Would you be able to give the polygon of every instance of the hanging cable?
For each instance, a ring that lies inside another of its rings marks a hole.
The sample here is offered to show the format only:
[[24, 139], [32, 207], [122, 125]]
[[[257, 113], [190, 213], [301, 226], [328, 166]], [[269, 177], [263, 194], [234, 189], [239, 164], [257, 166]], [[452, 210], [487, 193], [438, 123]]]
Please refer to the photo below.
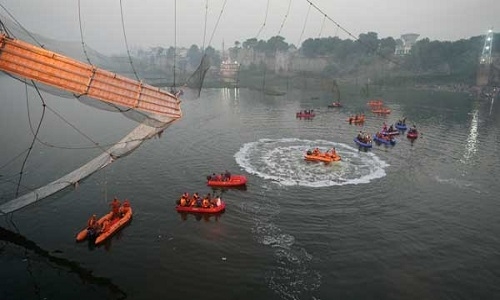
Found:
[[208, 11], [208, 0], [206, 0], [205, 11], [204, 29], [203, 40], [203, 49], [205, 49], [206, 34], [207, 30]]
[[121, 20], [122, 28], [125, 44], [128, 57], [130, 65], [137, 80], [138, 81], [140, 81], [139, 77], [136, 71], [131, 57], [128, 43], [125, 29], [124, 18], [123, 9], [122, 0], [120, 0], [120, 6]]
[[322, 33], [325, 23], [326, 19], [326, 15], [324, 15], [320, 29], [320, 31], [318, 35], [318, 38], [321, 38]]
[[263, 23], [260, 28], [255, 38], [258, 39], [258, 38], [260, 34], [264, 28], [266, 24], [268, 15], [269, 7], [270, 0], [268, 0], [267, 3], [266, 7], [265, 16]]
[[224, 11], [225, 7], [227, 3], [227, 0], [225, 0], [223, 4], [217, 20], [211, 35], [210, 39], [208, 43], [208, 46], [210, 46], [212, 42], [214, 36], [219, 24]]
[[176, 91], [175, 92], [176, 83], [176, 71], [177, 43], [177, 0], [175, 0], [174, 3], [174, 50], [173, 69], [173, 87], [175, 93]]
[[323, 14], [327, 19], [337, 26], [337, 30], [340, 29], [353, 39], [369, 49], [375, 50], [375, 54], [384, 59], [388, 61], [397, 65], [400, 65], [400, 63], [376, 51], [378, 49], [373, 49], [373, 47], [364, 43], [357, 37], [330, 17], [322, 10], [310, 0], [304, 0], [306, 1], [314, 8], [319, 12]]
[[78, 7], [79, 25], [80, 33], [82, 48], [87, 61], [90, 65], [93, 65], [87, 53], [85, 45], [83, 36], [83, 32], [81, 16], [81, 9], [80, 0], [78, 0]]
[[[45, 102], [43, 98], [37, 88], [37, 91], [39, 95], [42, 102], [42, 114], [38, 123], [35, 134], [30, 145], [28, 149], [28, 151], [23, 161], [19, 175], [18, 185], [17, 185], [15, 197], [18, 197], [19, 193], [20, 186], [22, 181], [23, 173], [26, 163], [30, 155], [37, 136], [40, 130], [45, 114], [46, 110], [46, 106]], [[31, 83], [35, 84], [34, 82]]]
[[28, 36], [32, 38], [34, 42], [38, 44], [39, 46], [43, 48], [44, 47], [25, 27], [21, 25], [13, 15], [0, 3], [0, 6], [12, 19]]
[[303, 27], [301, 33], [299, 37], [299, 40], [297, 44], [297, 47], [300, 47], [300, 44], [302, 40], [302, 37], [304, 33], [307, 23], [309, 14], [310, 12], [311, 6], [311, 4], [308, 8], [305, 19]]
[[277, 35], [279, 36], [281, 33], [281, 31], [286, 21], [290, 11], [291, 5], [291, 0], [289, 0], [289, 2], [288, 7], [283, 20], [281, 24]]

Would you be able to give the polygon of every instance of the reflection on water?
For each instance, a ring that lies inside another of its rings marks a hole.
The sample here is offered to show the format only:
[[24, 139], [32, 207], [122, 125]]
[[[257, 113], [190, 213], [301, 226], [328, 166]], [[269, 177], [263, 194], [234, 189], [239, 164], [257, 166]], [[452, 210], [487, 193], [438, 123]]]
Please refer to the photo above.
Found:
[[469, 163], [469, 162], [477, 151], [478, 138], [478, 134], [479, 110], [476, 108], [472, 113], [472, 118], [469, 130], [468, 138], [467, 139], [465, 148], [465, 152], [462, 159], [461, 158], [461, 162], [465, 164]]
[[[23, 259], [26, 263], [26, 271], [31, 279], [33, 286], [33, 293], [39, 298], [46, 299], [45, 295], [52, 293], [52, 288], [43, 289], [46, 285], [41, 282], [50, 280], [54, 274], [59, 276], [57, 281], [61, 288], [58, 292], [62, 294], [74, 293], [79, 296], [89, 292], [83, 291], [85, 285], [77, 284], [81, 287], [77, 290], [72, 290], [63, 284], [63, 282], [69, 281], [68, 274], [75, 274], [80, 278], [81, 282], [108, 289], [112, 295], [112, 299], [123, 299], [127, 298], [127, 294], [118, 286], [113, 283], [110, 279], [93, 275], [92, 271], [83, 267], [77, 262], [53, 255], [22, 235], [2, 227], [0, 227], [0, 240], [6, 243], [2, 249], [4, 252], [7, 245], [14, 245], [19, 247], [24, 250]], [[0, 299], [11, 299], [7, 291], [0, 290]], [[15, 258], [20, 255], [16, 249], [12, 249], [14, 254], [11, 255]], [[9, 269], [9, 273], [15, 273], [15, 270]], [[23, 293], [32, 293], [29, 291], [23, 291]], [[60, 277], [62, 272], [64, 279]], [[94, 290], [95, 286], [89, 289]], [[38, 271], [38, 269], [43, 270], [43, 272]]]

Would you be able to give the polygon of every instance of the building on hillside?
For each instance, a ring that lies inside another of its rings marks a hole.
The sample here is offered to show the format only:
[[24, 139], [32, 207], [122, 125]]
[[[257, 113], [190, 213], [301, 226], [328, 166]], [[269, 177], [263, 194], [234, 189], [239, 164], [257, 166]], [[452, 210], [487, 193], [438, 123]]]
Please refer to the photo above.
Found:
[[407, 33], [409, 34], [405, 34], [401, 35], [401, 39], [399, 41], [396, 45], [395, 52], [396, 55], [406, 55], [410, 53], [412, 48], [419, 36], [419, 34], [413, 33]]
[[239, 78], [240, 64], [238, 61], [230, 59], [230, 55], [226, 55], [224, 48], [224, 44], [223, 43], [222, 56], [222, 61], [220, 66], [220, 70], [219, 74], [221, 82], [228, 84], [232, 86], [237, 86], [238, 84]]

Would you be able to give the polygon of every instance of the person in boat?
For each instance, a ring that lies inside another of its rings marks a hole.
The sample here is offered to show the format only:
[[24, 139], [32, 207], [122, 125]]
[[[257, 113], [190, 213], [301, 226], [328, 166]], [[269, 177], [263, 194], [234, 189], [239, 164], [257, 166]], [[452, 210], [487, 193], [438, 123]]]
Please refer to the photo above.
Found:
[[229, 181], [231, 178], [231, 173], [227, 170], [225, 170], [224, 177], [225, 180]]
[[223, 175], [222, 174], [218, 174], [215, 176], [215, 180], [218, 181], [222, 181], [223, 179]]
[[198, 197], [196, 201], [196, 207], [202, 207], [202, 205], [203, 199], [200, 197]]
[[388, 131], [390, 132], [394, 131], [393, 125], [391, 124]]
[[402, 125], [406, 125], [406, 118], [405, 116], [402, 120], [402, 124], [401, 122]]
[[109, 230], [111, 223], [110, 225], [110, 221], [109, 219], [105, 219], [103, 222], [101, 227], [99, 231], [98, 230], [99, 234], [100, 234], [105, 232]]
[[315, 148], [313, 151], [313, 155], [319, 155], [320, 153], [320, 152], [319, 148]]
[[337, 153], [335, 148], [332, 148], [331, 151], [331, 157], [333, 158], [337, 156]]
[[183, 193], [180, 199], [179, 204], [181, 206], [187, 206], [189, 199], [189, 195], [186, 191], [185, 193]]
[[383, 131], [387, 131], [387, 125], [384, 121], [383, 126]]
[[361, 141], [363, 141], [363, 135], [362, 131], [359, 131], [358, 136], [357, 134], [357, 139]]
[[193, 207], [197, 206], [197, 203], [200, 197], [199, 198], [198, 192], [195, 192], [189, 203], [189, 206]]
[[201, 207], [205, 208], [209, 208], [210, 206], [211, 196], [209, 192], [203, 199], [201, 205]]
[[112, 210], [112, 218], [119, 218], [120, 216], [120, 208], [121, 204], [117, 197], [114, 197], [114, 198], [110, 205]]
[[215, 196], [211, 198], [210, 201], [210, 206], [211, 208], [216, 207], [218, 206], [217, 202], [220, 197], [213, 195]]
[[101, 232], [100, 231], [98, 220], [96, 214], [93, 214], [89, 219], [87, 223], [87, 229], [90, 235], [93, 236], [97, 233]]
[[125, 198], [125, 200], [120, 208], [120, 215], [121, 217], [125, 216], [125, 215], [130, 209], [130, 203], [127, 198], [126, 200]]

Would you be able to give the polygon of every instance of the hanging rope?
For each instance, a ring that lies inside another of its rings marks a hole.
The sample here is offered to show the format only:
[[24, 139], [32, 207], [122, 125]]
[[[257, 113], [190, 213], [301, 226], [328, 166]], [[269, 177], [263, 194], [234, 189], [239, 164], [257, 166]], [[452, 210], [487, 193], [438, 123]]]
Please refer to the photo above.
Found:
[[324, 15], [320, 29], [318, 36], [318, 38], [321, 38], [322, 33], [325, 23], [326, 19], [326, 15]]
[[341, 30], [356, 41], [363, 45], [364, 46], [370, 49], [375, 50], [375, 54], [384, 59], [388, 61], [397, 65], [400, 65], [400, 63], [376, 51], [378, 49], [373, 49], [373, 47], [364, 43], [361, 41], [353, 34], [330, 17], [322, 10], [310, 0], [304, 0], [306, 1], [314, 8], [319, 12], [324, 15], [324, 17], [328, 19], [330, 21], [337, 26], [337, 30], [339, 29]]
[[[18, 197], [19, 193], [20, 186], [22, 181], [23, 174], [26, 163], [30, 155], [37, 136], [40, 130], [42, 123], [43, 122], [46, 110], [46, 106], [45, 102], [38, 89], [36, 87], [36, 90], [39, 95], [42, 102], [42, 114], [38, 123], [35, 134], [32, 140], [22, 164], [21, 169], [19, 174], [19, 178], [15, 196]], [[35, 85], [33, 81], [31, 82]]]
[[265, 16], [263, 23], [260, 28], [255, 38], [258, 39], [259, 36], [264, 28], [266, 24], [268, 15], [269, 7], [270, 0], [268, 0], [267, 3], [266, 7]]
[[205, 49], [205, 45], [207, 29], [208, 12], [208, 0], [206, 0], [205, 11], [204, 29], [203, 42], [203, 49]]
[[[23, 26], [22, 26], [20, 22], [18, 22], [16, 18], [0, 3], [0, 6], [12, 19], [28, 36], [32, 38], [34, 42], [38, 44], [39, 46], [43, 48], [44, 47], [29, 31]], [[12, 35], [8, 35], [13, 37], [15, 37]], [[8, 30], [5, 31], [8, 33]], [[4, 24], [3, 25], [4, 27]]]
[[224, 11], [225, 7], [227, 3], [227, 0], [225, 0], [223, 4], [220, 12], [215, 25], [208, 43], [208, 46], [210, 46], [212, 42], [214, 36], [219, 24]]
[[175, 92], [176, 83], [176, 71], [177, 43], [177, 0], [175, 0], [174, 3], [174, 50], [173, 69], [173, 87], [175, 93], [176, 91]]
[[82, 22], [81, 15], [81, 9], [80, 0], [78, 0], [78, 7], [79, 25], [80, 33], [82, 48], [86, 58], [87, 62], [91, 65], [93, 65], [87, 53], [84, 41], [83, 34]]
[[124, 18], [123, 9], [122, 0], [120, 0], [120, 6], [121, 20], [122, 28], [125, 44], [128, 57], [130, 65], [137, 80], [138, 81], [140, 81], [139, 77], [135, 69], [130, 53], [127, 37], [125, 29]]
[[286, 21], [290, 11], [291, 5], [291, 0], [289, 0], [289, 2], [288, 7], [283, 20], [281, 24], [277, 35], [279, 36], [281, 33], [281, 31]]
[[309, 14], [310, 12], [311, 6], [311, 4], [308, 8], [305, 19], [303, 27], [301, 33], [299, 37], [299, 40], [297, 44], [297, 47], [300, 47], [300, 44], [302, 40], [302, 37], [304, 33], [307, 23]]

